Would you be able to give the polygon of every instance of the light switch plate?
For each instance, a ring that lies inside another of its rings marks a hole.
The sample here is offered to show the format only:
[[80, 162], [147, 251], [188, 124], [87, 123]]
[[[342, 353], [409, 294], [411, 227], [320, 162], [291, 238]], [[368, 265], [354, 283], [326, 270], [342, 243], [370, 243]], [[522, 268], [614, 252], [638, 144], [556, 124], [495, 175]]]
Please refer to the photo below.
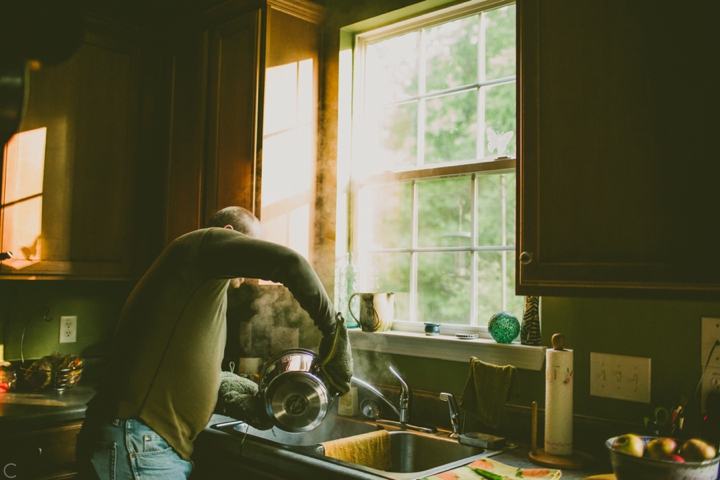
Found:
[[606, 354], [590, 352], [590, 395], [595, 396], [620, 399], [645, 403], [651, 403], [651, 390], [650, 386], [651, 374], [651, 358]]

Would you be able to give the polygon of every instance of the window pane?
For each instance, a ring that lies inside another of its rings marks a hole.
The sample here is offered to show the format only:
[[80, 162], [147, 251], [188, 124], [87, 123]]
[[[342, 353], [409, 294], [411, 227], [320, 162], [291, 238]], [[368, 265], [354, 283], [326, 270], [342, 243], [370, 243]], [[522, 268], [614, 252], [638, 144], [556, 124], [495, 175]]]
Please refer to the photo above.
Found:
[[382, 110], [382, 117], [378, 123], [378, 142], [381, 152], [379, 157], [380, 163], [373, 168], [373, 173], [378, 173], [387, 170], [395, 170], [416, 165], [417, 151], [417, 125], [418, 103], [409, 103], [387, 107]]
[[410, 260], [410, 254], [406, 253], [372, 254], [361, 255], [359, 263], [360, 277], [359, 288], [365, 292], [395, 292], [394, 306], [395, 310], [395, 319], [402, 320], [409, 320]]
[[447, 247], [470, 246], [471, 233], [472, 187], [470, 176], [460, 178], [448, 178], [418, 182], [417, 186], [418, 194], [418, 243], [420, 247]]
[[451, 253], [418, 253], [418, 321], [423, 322], [433, 322], [463, 324], [469, 324], [471, 297], [471, 252], [453, 252]]
[[478, 191], [477, 207], [478, 223], [478, 246], [502, 246], [503, 231], [502, 229], [505, 224], [503, 217], [502, 184], [502, 175], [477, 175]]
[[516, 56], [515, 45], [515, 15], [516, 11], [515, 4], [489, 11], [483, 15], [483, 20], [485, 29], [486, 51], [485, 72], [487, 80], [515, 75], [516, 71], [515, 60]]
[[430, 92], [477, 83], [478, 35], [478, 15], [460, 19], [439, 25], [425, 30], [426, 62], [426, 91]]
[[515, 130], [516, 126], [516, 85], [514, 82], [485, 88], [485, 130], [487, 137], [485, 156], [515, 156], [516, 146]]
[[430, 164], [466, 160], [474, 160], [477, 156], [476, 148], [477, 136], [477, 90], [473, 90], [429, 99], [426, 102], [425, 163]]
[[492, 315], [503, 310], [502, 305], [503, 274], [502, 263], [502, 256], [503, 252], [478, 252], [478, 282], [477, 287], [478, 313], [477, 324], [485, 327]]
[[360, 248], [363, 251], [385, 248], [409, 248], [411, 244], [411, 185], [407, 183], [398, 184], [365, 186], [360, 189], [358, 197], [358, 228], [355, 234]]
[[410, 33], [368, 45], [365, 77], [366, 81], [366, 98], [374, 104], [380, 105], [410, 97], [418, 94], [418, 65], [420, 32], [416, 31]]

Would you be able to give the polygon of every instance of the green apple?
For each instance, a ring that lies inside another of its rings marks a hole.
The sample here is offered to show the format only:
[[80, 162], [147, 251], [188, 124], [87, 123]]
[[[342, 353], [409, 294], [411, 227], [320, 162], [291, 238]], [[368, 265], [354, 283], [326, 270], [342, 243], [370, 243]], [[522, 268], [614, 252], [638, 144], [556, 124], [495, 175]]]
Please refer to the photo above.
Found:
[[642, 457], [644, 452], [644, 442], [640, 437], [634, 434], [626, 434], [617, 437], [611, 445], [612, 449], [637, 457]]
[[661, 460], [669, 460], [677, 450], [677, 443], [671, 438], [654, 438], [648, 442], [645, 448], [645, 456], [646, 456], [652, 459]]
[[680, 448], [678, 454], [687, 461], [700, 461], [709, 460], [715, 457], [716, 453], [717, 453], [715, 447], [698, 438], [691, 438], [684, 443]]

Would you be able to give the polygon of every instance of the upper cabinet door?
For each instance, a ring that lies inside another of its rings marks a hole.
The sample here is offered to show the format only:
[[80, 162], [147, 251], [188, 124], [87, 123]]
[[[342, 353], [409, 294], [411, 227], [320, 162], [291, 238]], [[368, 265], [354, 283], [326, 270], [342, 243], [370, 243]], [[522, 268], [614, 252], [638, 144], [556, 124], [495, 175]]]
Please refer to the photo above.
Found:
[[682, 4], [613, 1], [571, 2], [519, 0], [519, 135], [517, 293], [525, 295], [605, 295], [720, 299], [720, 222], [717, 215], [720, 208], [720, 163], [716, 143], [720, 129], [720, 73], [714, 60], [720, 50], [720, 35], [716, 35], [716, 19], [720, 17], [720, 2], [693, 1]]
[[31, 74], [27, 111], [17, 135], [5, 147], [2, 204], [2, 250], [12, 250], [14, 258], [3, 261], [2, 276], [67, 276], [89, 278], [127, 278], [131, 273], [132, 250], [131, 237], [134, 162], [138, 153], [139, 131], [139, 93], [137, 42], [133, 32], [95, 19], [90, 19], [83, 44], [74, 56], [60, 65], [44, 67]]

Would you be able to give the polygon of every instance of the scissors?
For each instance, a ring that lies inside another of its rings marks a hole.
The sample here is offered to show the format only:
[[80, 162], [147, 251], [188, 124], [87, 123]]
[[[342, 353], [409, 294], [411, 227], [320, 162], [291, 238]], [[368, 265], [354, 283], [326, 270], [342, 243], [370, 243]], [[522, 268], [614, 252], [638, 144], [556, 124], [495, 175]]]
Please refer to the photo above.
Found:
[[668, 423], [670, 415], [667, 409], [663, 407], [658, 407], [654, 409], [653, 417], [653, 421], [648, 417], [644, 417], [644, 423], [646, 427], [651, 430], [654, 434], [659, 435], [660, 428], [665, 427]]

